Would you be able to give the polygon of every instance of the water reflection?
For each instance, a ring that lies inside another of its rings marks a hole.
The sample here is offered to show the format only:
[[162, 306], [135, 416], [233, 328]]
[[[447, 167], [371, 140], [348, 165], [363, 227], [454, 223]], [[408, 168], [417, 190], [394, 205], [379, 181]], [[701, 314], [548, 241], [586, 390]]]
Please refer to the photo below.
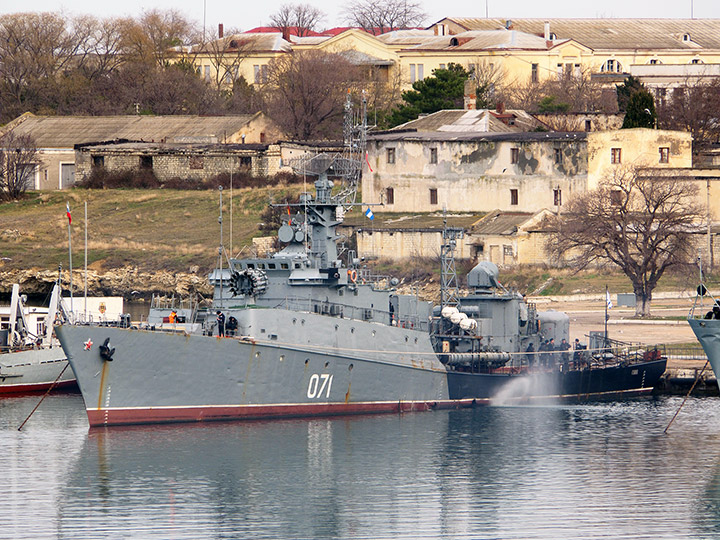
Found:
[[605, 404], [545, 407], [500, 407], [415, 414], [266, 422], [172, 425], [88, 430], [83, 411], [72, 401], [53, 400], [53, 408], [28, 424], [28, 433], [13, 434], [26, 413], [0, 403], [6, 427], [0, 440], [0, 466], [9, 480], [10, 496], [0, 500], [0, 513], [11, 526], [0, 528], [0, 538], [500, 538], [504, 539], [611, 538], [720, 538], [720, 399], [690, 399], [667, 435], [662, 432], [681, 400], [672, 398]]

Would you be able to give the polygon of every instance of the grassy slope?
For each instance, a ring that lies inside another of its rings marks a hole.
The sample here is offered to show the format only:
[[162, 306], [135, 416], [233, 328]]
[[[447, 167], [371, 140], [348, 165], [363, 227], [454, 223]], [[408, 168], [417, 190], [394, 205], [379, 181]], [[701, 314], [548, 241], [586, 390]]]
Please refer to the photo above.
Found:
[[[98, 270], [127, 265], [150, 271], [159, 269], [185, 271], [196, 264], [202, 271], [215, 267], [219, 242], [219, 193], [214, 191], [140, 190], [78, 190], [66, 192], [31, 193], [24, 201], [0, 204], [0, 257], [4, 259], [1, 268], [38, 268], [53, 269], [59, 264], [68, 265], [67, 249], [68, 239], [65, 205], [69, 200], [72, 211], [73, 265], [77, 268], [84, 263], [84, 201], [88, 203], [88, 264]], [[297, 194], [301, 187], [288, 187], [233, 190], [232, 238], [234, 251], [249, 243], [252, 237], [258, 235], [259, 214], [266, 208], [271, 197], [280, 202], [291, 192]], [[226, 249], [230, 247], [230, 193], [226, 189], [223, 193], [223, 232]]]
[[[185, 272], [195, 265], [202, 273], [216, 266], [219, 241], [219, 195], [217, 191], [139, 190], [78, 190], [64, 192], [30, 193], [24, 201], [0, 204], [0, 270], [33, 268], [55, 269], [59, 263], [67, 267], [67, 220], [65, 214], [65, 202], [70, 201], [73, 217], [73, 266], [80, 269], [84, 258], [84, 201], [88, 203], [88, 229], [89, 265], [98, 271], [123, 266], [134, 266], [146, 271], [163, 270]], [[606, 284], [613, 293], [632, 291], [629, 280], [617, 270], [575, 274], [565, 271], [524, 267], [501, 272], [501, 282], [530, 294], [552, 278], [541, 294], [603, 293]], [[235, 253], [250, 243], [252, 236], [260, 236], [258, 229], [259, 216], [271, 199], [280, 202], [303, 191], [302, 186], [233, 190], [232, 240]], [[394, 275], [405, 275], [409, 280], [431, 278], [439, 280], [439, 261], [425, 261], [383, 263], [381, 270]], [[693, 290], [697, 283], [697, 271], [687, 275], [666, 276], [657, 290]], [[224, 218], [223, 229], [225, 247], [230, 248], [230, 194], [226, 189], [223, 193]], [[367, 226], [367, 219], [359, 212], [353, 212], [347, 221]], [[404, 222], [416, 226], [417, 221], [429, 226], [430, 215], [420, 215]], [[469, 268], [459, 264], [458, 273], [462, 276]], [[462, 216], [457, 221], [465, 221], [476, 217]], [[384, 218], [380, 213], [378, 223]]]

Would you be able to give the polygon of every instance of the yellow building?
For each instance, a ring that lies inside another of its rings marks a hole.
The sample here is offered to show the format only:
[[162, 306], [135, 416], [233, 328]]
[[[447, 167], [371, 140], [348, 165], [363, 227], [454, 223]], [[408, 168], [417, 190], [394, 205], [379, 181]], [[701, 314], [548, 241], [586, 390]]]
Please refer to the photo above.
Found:
[[[412, 83], [431, 75], [434, 70], [454, 62], [479, 73], [491, 71], [506, 84], [523, 83], [591, 73], [609, 85], [621, 81], [627, 74], [659, 69], [642, 66], [720, 65], [720, 19], [521, 19], [445, 18], [424, 30], [402, 30], [374, 36], [357, 29], [350, 29], [334, 36], [288, 37], [284, 40], [281, 33], [243, 33], [224, 37], [192, 50], [187, 59], [195, 63], [204, 79], [219, 85], [229, 84], [241, 74], [249, 83], [262, 84], [267, 78], [267, 65], [273, 58], [299, 50], [321, 50], [347, 53], [352, 62], [377, 68], [389, 82], [399, 82], [403, 88], [409, 88]], [[683, 73], [666, 67], [662, 73]]]

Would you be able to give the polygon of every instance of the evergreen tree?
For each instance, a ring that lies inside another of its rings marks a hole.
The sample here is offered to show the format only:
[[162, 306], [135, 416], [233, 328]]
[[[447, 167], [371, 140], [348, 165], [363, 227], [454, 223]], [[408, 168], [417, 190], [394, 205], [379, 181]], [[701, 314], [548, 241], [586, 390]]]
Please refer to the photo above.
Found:
[[617, 85], [616, 88], [618, 107], [620, 112], [626, 112], [630, 98], [634, 93], [641, 90], [645, 90], [644, 86], [639, 79], [631, 75], [624, 79], [623, 85]]
[[446, 69], [436, 69], [431, 76], [413, 83], [413, 90], [404, 92], [401, 97], [406, 103], [395, 108], [388, 117], [389, 128], [415, 119], [421, 114], [426, 114], [445, 109], [462, 109], [464, 100], [464, 86], [469, 74], [461, 65], [450, 63]]
[[654, 128], [656, 124], [656, 113], [652, 94], [648, 91], [643, 89], [632, 94], [628, 103], [627, 109], [622, 128], [636, 128], [640, 127], [649, 128]]

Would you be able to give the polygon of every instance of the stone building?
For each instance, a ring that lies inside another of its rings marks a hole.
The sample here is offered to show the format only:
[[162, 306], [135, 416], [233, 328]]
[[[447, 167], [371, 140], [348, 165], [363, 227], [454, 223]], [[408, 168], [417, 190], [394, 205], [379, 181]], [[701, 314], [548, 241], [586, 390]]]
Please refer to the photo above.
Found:
[[280, 167], [280, 145], [252, 144], [204, 144], [182, 143], [152, 143], [136, 141], [112, 142], [83, 144], [76, 147], [76, 176], [79, 181], [90, 176], [92, 172], [98, 168], [102, 168], [108, 172], [141, 169], [150, 169], [161, 182], [177, 178], [185, 180], [206, 180], [225, 173], [249, 172], [256, 176], [265, 176], [277, 173]]
[[387, 132], [371, 135], [368, 139], [368, 158], [363, 173], [362, 193], [364, 202], [384, 205], [383, 211], [398, 212], [430, 212], [445, 209], [452, 212], [488, 212], [493, 210], [531, 212], [561, 207], [568, 197], [595, 187], [600, 179], [618, 167], [631, 165], [647, 167], [668, 168], [692, 166], [692, 140], [689, 133], [638, 128], [591, 133], [577, 132], [482, 133], [456, 132]]
[[26, 113], [1, 128], [0, 135], [10, 130], [18, 136], [30, 135], [38, 150], [38, 161], [32, 164], [34, 168], [31, 189], [41, 190], [66, 188], [74, 184], [76, 171], [75, 158], [75, 146], [85, 143], [123, 139], [127, 140], [163, 143], [222, 144], [226, 143], [245, 144], [270, 144], [280, 139], [282, 135], [278, 128], [261, 113], [232, 116], [154, 116], [142, 115], [85, 117], [81, 116], [38, 116]]

